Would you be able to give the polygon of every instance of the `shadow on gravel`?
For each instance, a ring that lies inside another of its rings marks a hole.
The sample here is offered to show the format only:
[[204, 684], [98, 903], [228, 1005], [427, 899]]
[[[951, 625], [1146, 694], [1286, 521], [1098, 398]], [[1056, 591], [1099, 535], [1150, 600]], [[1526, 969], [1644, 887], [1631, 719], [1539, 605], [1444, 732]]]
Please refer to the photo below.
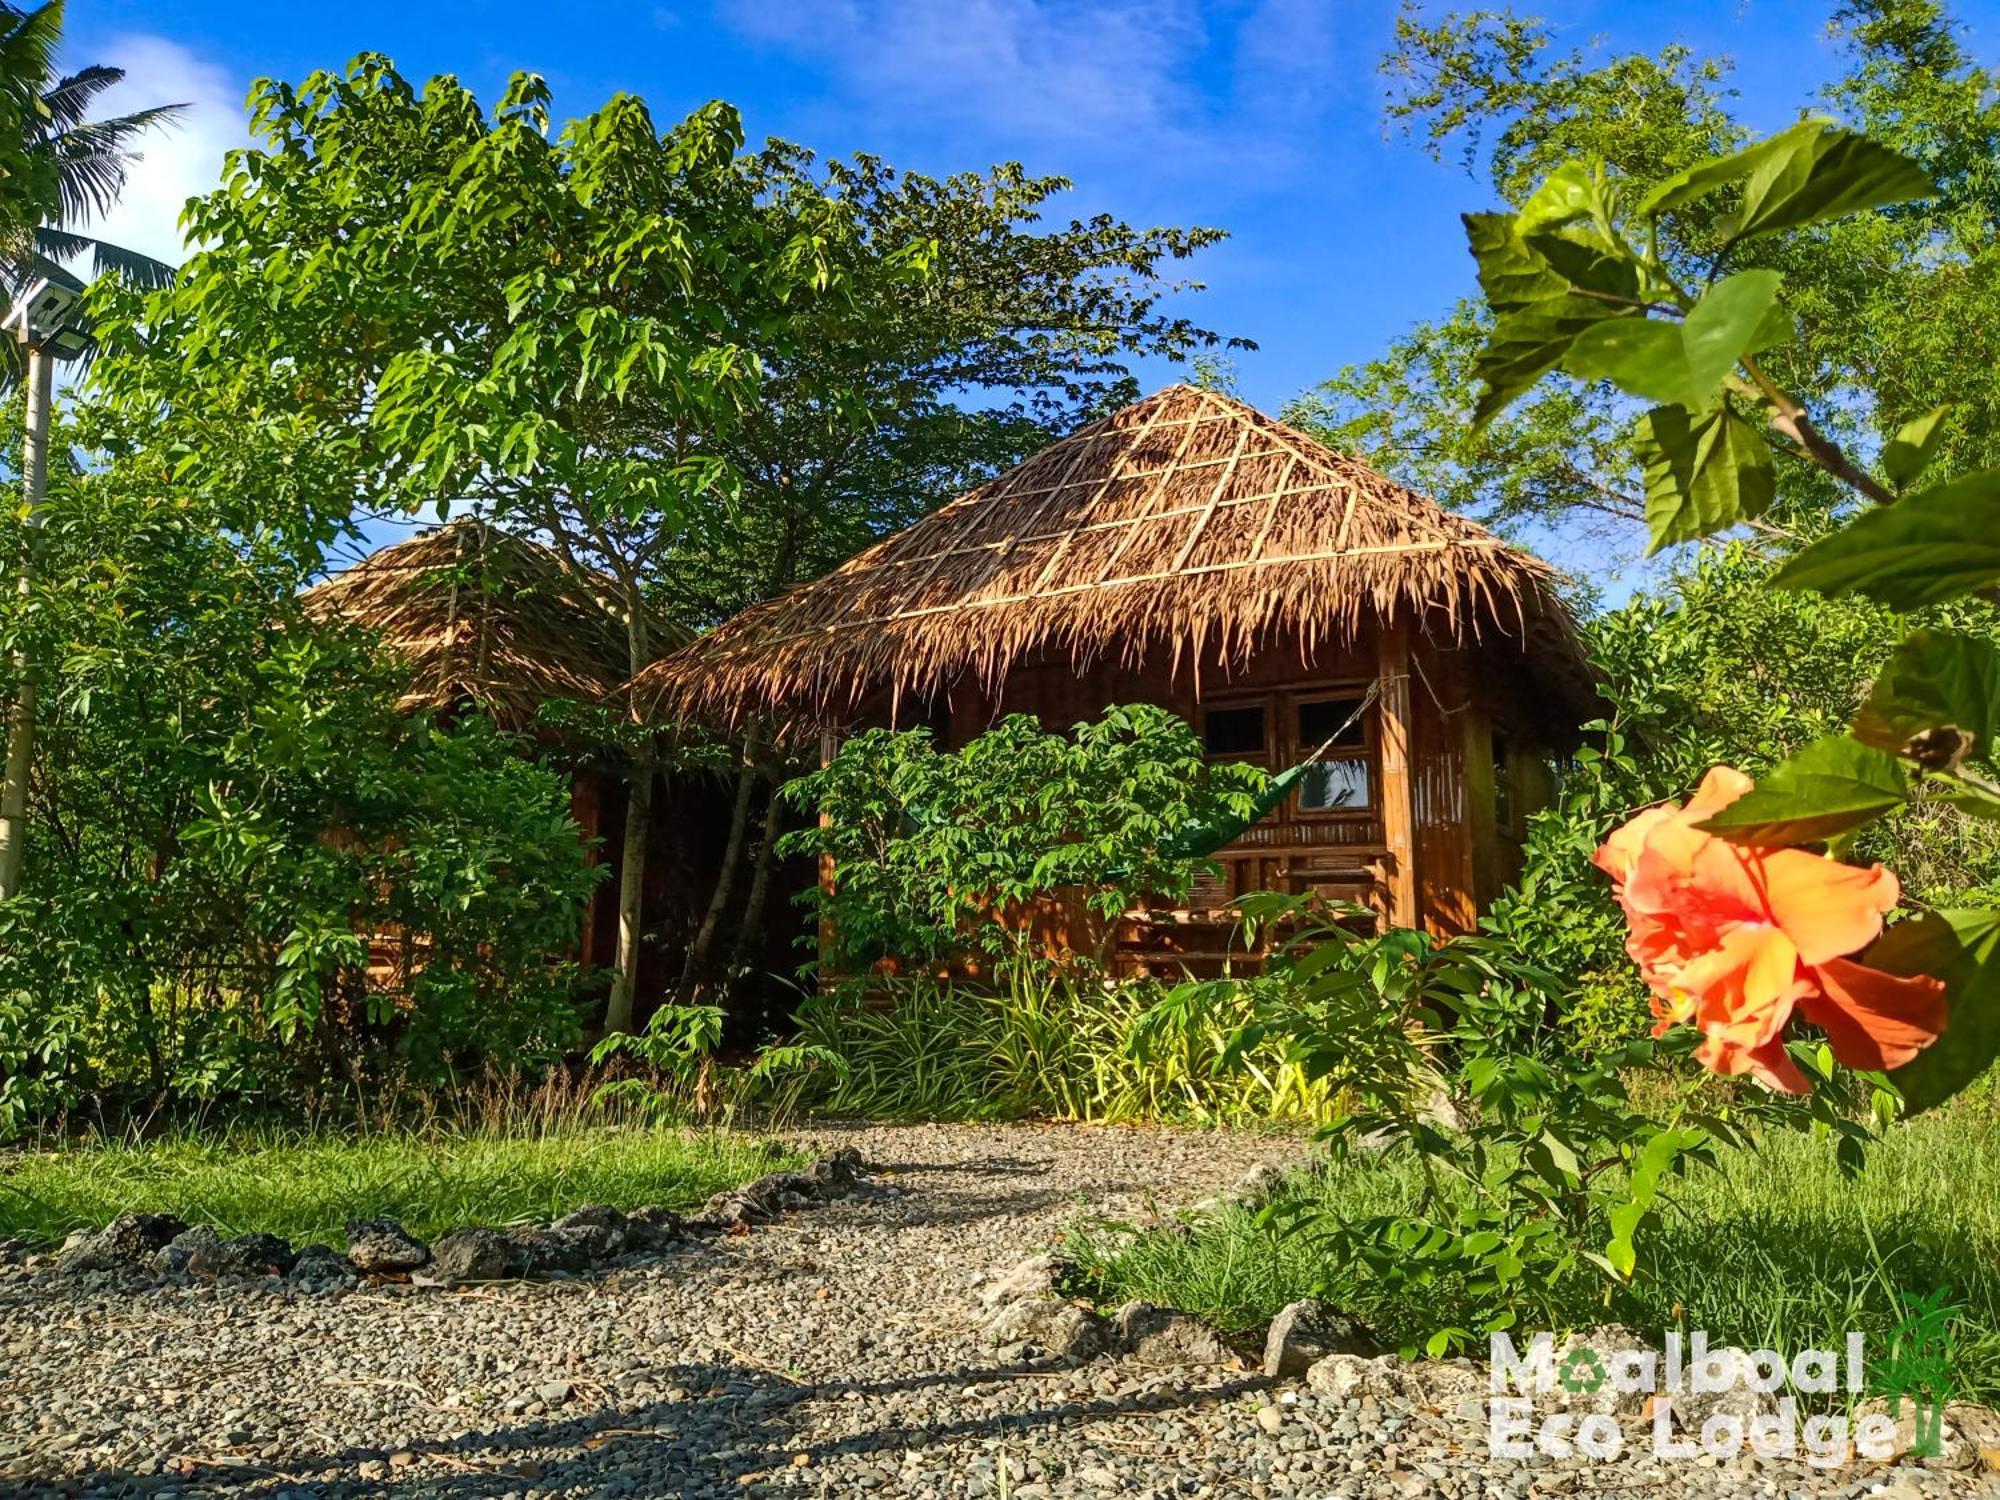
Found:
[[[1205, 1401], [1230, 1399], [1268, 1385], [1261, 1376], [1247, 1375], [1200, 1389], [1045, 1401], [1017, 1410], [918, 1423], [891, 1422], [838, 1438], [806, 1440], [803, 1405], [884, 1398], [929, 1389], [1047, 1377], [1063, 1368], [1047, 1364], [948, 1370], [882, 1381], [799, 1384], [736, 1365], [698, 1364], [659, 1367], [656, 1380], [710, 1393], [681, 1401], [606, 1408], [573, 1418], [544, 1417], [410, 1447], [415, 1464], [376, 1475], [388, 1456], [376, 1449], [340, 1449], [261, 1463], [221, 1453], [189, 1454], [187, 1472], [153, 1476], [106, 1468], [55, 1478], [16, 1472], [6, 1481], [9, 1495], [147, 1495], [171, 1488], [183, 1495], [224, 1495], [246, 1500], [325, 1496], [480, 1497], [540, 1493], [696, 1497], [712, 1500], [742, 1493], [746, 1483], [793, 1467], [802, 1453], [811, 1469], [882, 1454], [881, 1467], [896, 1472], [906, 1451], [924, 1452], [962, 1437], [998, 1438], [1019, 1431], [1032, 1452], [1031, 1431], [1127, 1416], [1146, 1417]], [[804, 1494], [853, 1493], [855, 1475], [816, 1477], [801, 1488]], [[919, 1469], [927, 1475], [959, 1472], [959, 1464], [942, 1456]]]

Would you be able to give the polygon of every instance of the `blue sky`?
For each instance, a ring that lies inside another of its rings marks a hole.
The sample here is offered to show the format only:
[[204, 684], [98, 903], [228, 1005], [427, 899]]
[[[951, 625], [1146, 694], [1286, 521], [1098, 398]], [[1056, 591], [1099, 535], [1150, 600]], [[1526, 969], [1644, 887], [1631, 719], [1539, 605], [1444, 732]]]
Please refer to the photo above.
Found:
[[[1472, 283], [1456, 215], [1487, 203], [1486, 186], [1384, 129], [1378, 61], [1391, 37], [1395, 0], [673, 0], [663, 4], [381, 3], [377, 0], [271, 6], [204, 0], [70, 0], [71, 57], [126, 65], [125, 103], [189, 98], [196, 106], [185, 130], [155, 147], [110, 233], [145, 248], [172, 248], [172, 205], [213, 181], [222, 151], [242, 138], [240, 100], [259, 74], [295, 79], [368, 48], [388, 53], [412, 77], [452, 71], [489, 98], [513, 69], [543, 72], [565, 113], [579, 113], [618, 89], [643, 94], [663, 121], [716, 96], [738, 105], [753, 139], [777, 134], [832, 154], [867, 149], [900, 166], [938, 173], [1014, 158], [1077, 182], [1062, 210], [1228, 228], [1233, 238], [1194, 263], [1209, 289], [1183, 303], [1190, 316], [1261, 346], [1237, 360], [1243, 395], [1269, 410], [1464, 294]], [[1521, 9], [1550, 17], [1564, 46], [1655, 47], [1674, 40], [1734, 56], [1748, 120], [1781, 124], [1839, 64], [1825, 31], [1830, 4], [1780, 0], [1679, 4], [1522, 0]], [[1959, 4], [1975, 53], [1991, 58], [2000, 42], [2000, 0]]]

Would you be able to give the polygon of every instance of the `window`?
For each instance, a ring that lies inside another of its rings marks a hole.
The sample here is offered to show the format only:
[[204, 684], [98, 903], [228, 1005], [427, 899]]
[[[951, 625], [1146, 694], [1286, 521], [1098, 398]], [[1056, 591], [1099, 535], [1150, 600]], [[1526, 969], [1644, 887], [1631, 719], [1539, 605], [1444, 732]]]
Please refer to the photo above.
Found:
[[1266, 751], [1265, 709], [1260, 705], [1210, 709], [1204, 712], [1204, 742], [1206, 751], [1212, 756], [1228, 756], [1263, 757]]
[[1370, 753], [1370, 722], [1365, 699], [1358, 695], [1296, 702], [1295, 707], [1296, 750], [1300, 760], [1320, 753], [1322, 759], [1307, 772], [1300, 785], [1298, 807], [1303, 812], [1328, 812], [1365, 811], [1374, 805]]

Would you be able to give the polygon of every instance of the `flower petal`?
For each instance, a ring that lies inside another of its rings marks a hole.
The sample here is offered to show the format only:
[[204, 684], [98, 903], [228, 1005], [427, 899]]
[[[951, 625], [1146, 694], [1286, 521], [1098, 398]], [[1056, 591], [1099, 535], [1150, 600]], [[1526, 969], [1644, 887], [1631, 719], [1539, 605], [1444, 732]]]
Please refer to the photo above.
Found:
[[1869, 1070], [1891, 1070], [1906, 1063], [1941, 1034], [1947, 1019], [1946, 987], [1940, 980], [1927, 976], [1899, 976], [1845, 959], [1836, 959], [1815, 967], [1821, 993], [1804, 998], [1800, 1006], [1808, 1018], [1827, 1032], [1835, 1056], [1846, 1066]]
[[1773, 920], [1787, 933], [1808, 965], [1816, 965], [1860, 951], [1881, 934], [1883, 914], [1894, 908], [1901, 892], [1895, 876], [1878, 864], [1863, 869], [1798, 849], [1764, 851], [1756, 860]]

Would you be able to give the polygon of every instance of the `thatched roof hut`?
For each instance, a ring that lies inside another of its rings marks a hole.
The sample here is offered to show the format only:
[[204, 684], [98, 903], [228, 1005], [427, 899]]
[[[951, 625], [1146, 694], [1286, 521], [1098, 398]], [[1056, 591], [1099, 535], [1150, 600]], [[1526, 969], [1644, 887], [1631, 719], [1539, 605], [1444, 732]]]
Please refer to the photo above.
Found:
[[[382, 549], [305, 593], [309, 610], [374, 629], [408, 666], [409, 686], [401, 705], [410, 710], [474, 705], [504, 727], [520, 729], [534, 725], [539, 707], [552, 698], [599, 704], [617, 695], [630, 678], [626, 623], [604, 579], [572, 567], [549, 546], [475, 518], [463, 518]], [[654, 618], [648, 628], [661, 653], [686, 643], [686, 634]]]
[[836, 733], [852, 725], [925, 722], [946, 746], [961, 745], [1004, 712], [1032, 711], [1057, 728], [1122, 702], [1161, 703], [1189, 720], [1213, 757], [1304, 769], [1301, 791], [1220, 852], [1212, 909], [1250, 889], [1286, 889], [1369, 903], [1390, 923], [1462, 932], [1518, 868], [1527, 812], [1553, 795], [1556, 758], [1596, 709], [1589, 668], [1550, 567], [1469, 521], [1234, 399], [1178, 385], [1081, 429], [814, 582], [744, 612], [638, 676], [637, 702], [660, 719], [757, 720]]
[[1131, 665], [1164, 653], [1172, 662], [1242, 664], [1279, 640], [1309, 657], [1320, 644], [1353, 640], [1370, 621], [1404, 619], [1432, 638], [1509, 645], [1535, 661], [1562, 695], [1582, 699], [1589, 679], [1568, 611], [1555, 593], [1549, 566], [1423, 497], [1228, 396], [1180, 384], [1083, 428], [813, 582], [742, 613], [642, 674], [635, 686], [658, 717], [808, 715], [839, 723], [871, 695], [923, 695], [968, 678], [990, 690], [1020, 661], [1060, 653], [1080, 672], [1105, 661]]

